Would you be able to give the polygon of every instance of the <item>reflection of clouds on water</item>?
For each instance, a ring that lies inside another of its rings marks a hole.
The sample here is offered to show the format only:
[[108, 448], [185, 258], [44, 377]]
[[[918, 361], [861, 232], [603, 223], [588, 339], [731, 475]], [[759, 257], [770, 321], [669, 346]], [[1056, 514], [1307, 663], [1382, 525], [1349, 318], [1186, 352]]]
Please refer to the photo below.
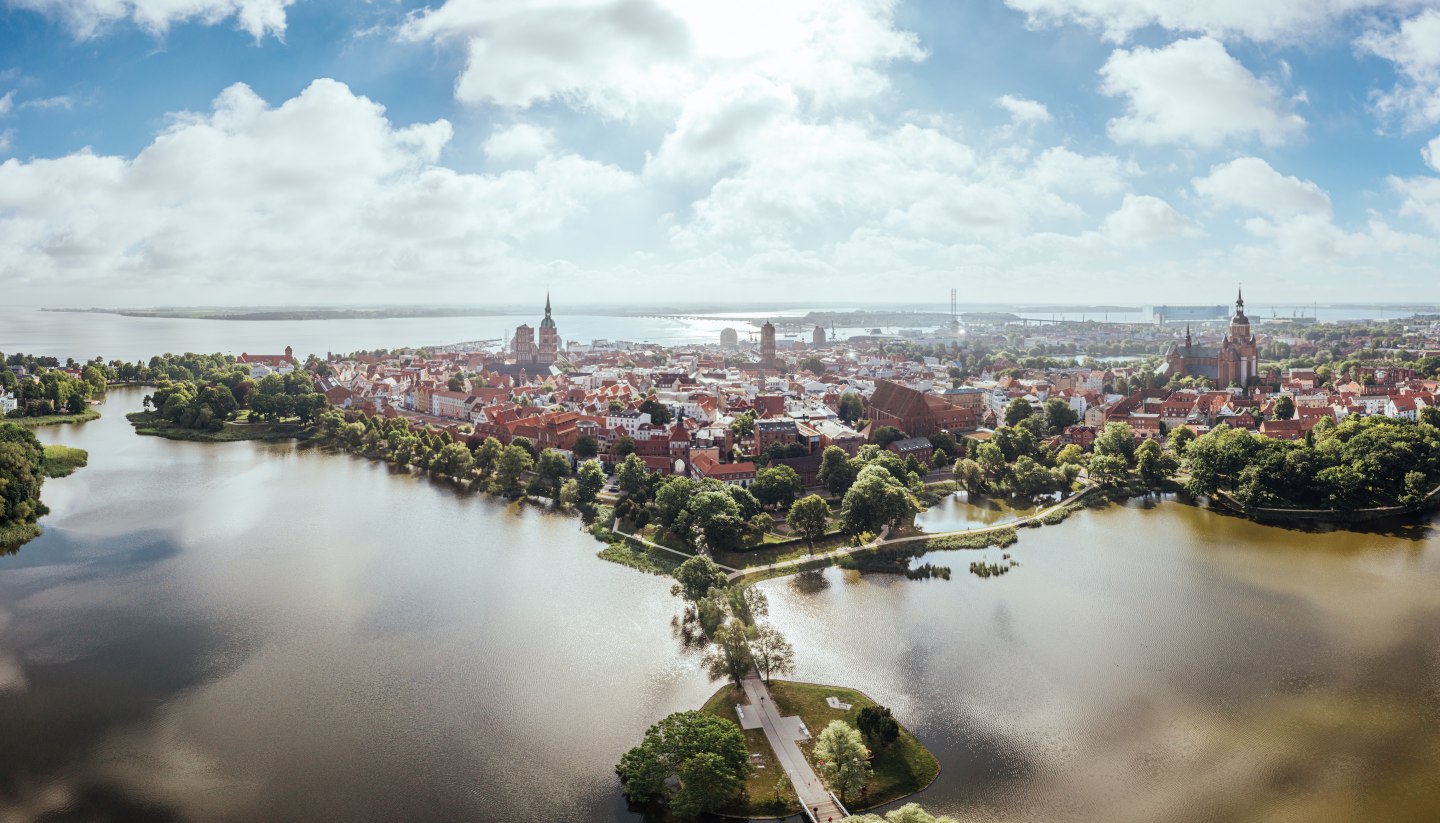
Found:
[[[855, 684], [895, 711], [942, 760], [942, 777], [922, 798], [929, 808], [965, 819], [1036, 821], [1315, 821], [1440, 819], [1440, 550], [1440, 542], [1348, 533], [1308, 534], [1263, 526], [1168, 502], [1151, 509], [1136, 505], [1081, 513], [1060, 526], [1024, 531], [1011, 549], [1026, 560], [1022, 569], [997, 581], [958, 575], [948, 583], [778, 588], [771, 582], [772, 618], [797, 646], [798, 679]], [[968, 553], [941, 552], [926, 558], [941, 563]]]

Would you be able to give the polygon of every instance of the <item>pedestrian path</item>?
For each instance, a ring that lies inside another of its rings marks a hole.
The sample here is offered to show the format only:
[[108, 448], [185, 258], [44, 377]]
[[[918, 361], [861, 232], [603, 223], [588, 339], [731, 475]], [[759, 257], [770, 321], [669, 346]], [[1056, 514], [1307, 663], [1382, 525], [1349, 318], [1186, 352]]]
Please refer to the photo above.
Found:
[[749, 705], [744, 708], [747, 721], [763, 730], [777, 760], [790, 779], [800, 801], [811, 820], [820, 823], [838, 822], [849, 815], [824, 785], [800, 749], [797, 741], [810, 739], [810, 734], [799, 717], [781, 717], [773, 702], [767, 686], [753, 671], [742, 681]]

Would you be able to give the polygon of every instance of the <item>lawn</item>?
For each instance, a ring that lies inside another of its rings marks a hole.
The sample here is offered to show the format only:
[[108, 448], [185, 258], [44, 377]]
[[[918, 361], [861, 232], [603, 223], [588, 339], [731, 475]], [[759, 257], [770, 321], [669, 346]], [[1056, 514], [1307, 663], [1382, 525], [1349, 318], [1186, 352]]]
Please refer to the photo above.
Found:
[[168, 439], [204, 442], [232, 442], [250, 440], [275, 441], [306, 438], [311, 429], [299, 423], [242, 423], [226, 422], [218, 432], [184, 428], [162, 419], [151, 412], [136, 412], [127, 415], [137, 434], [163, 437]]
[[47, 477], [54, 478], [65, 477], [88, 464], [88, 452], [83, 449], [74, 448], [56, 444], [44, 445], [44, 470]]
[[674, 555], [636, 544], [623, 538], [617, 538], [596, 554], [599, 558], [657, 575], [670, 575], [684, 559]]
[[101, 416], [100, 412], [93, 408], [86, 408], [83, 412], [76, 414], [53, 415], [34, 417], [3, 418], [4, 422], [16, 423], [26, 427], [34, 427], [72, 423], [83, 423], [97, 419]]
[[[847, 807], [852, 811], [888, 803], [917, 792], [927, 787], [939, 773], [939, 762], [904, 726], [903, 722], [899, 739], [888, 747], [876, 753], [872, 762], [873, 776], [863, 795], [848, 797]], [[776, 680], [771, 686], [772, 695], [783, 716], [799, 715], [812, 735], [818, 736], [831, 721], [839, 719], [855, 726], [861, 708], [877, 704], [862, 692], [850, 689]], [[835, 696], [843, 703], [852, 704], [848, 711], [832, 709], [826, 702], [827, 696]], [[800, 746], [807, 756], [812, 757], [812, 743]]]
[[[793, 790], [782, 795], [782, 800], [777, 802], [775, 788], [777, 778], [783, 773], [778, 765], [762, 729], [744, 730], [748, 751], [761, 757], [751, 759], [757, 767], [746, 780], [743, 789], [743, 798], [734, 805], [725, 809], [722, 814], [735, 817], [782, 817], [802, 812]], [[739, 724], [734, 705], [746, 702], [743, 693], [727, 684], [717, 691], [705, 704], [702, 711]]]

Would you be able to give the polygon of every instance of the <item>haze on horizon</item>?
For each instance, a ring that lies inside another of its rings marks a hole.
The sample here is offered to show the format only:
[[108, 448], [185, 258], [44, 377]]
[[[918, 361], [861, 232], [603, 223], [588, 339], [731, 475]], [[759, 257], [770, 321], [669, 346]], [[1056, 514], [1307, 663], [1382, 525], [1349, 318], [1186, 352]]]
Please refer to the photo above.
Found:
[[808, 0], [711, 4], [666, 0], [567, 0], [353, 3], [325, 0], [0, 0], [0, 302], [10, 305], [89, 306], [536, 304], [546, 288], [562, 303], [596, 305], [718, 303], [834, 306], [888, 303], [943, 306], [952, 285], [966, 304], [1226, 303], [1241, 280], [1251, 303], [1434, 302], [1440, 226], [1440, 8], [1426, 0], [1272, 0], [1262, 3], [1196, 3], [1177, 0], [1013, 0], [965, 4], [933, 0]]

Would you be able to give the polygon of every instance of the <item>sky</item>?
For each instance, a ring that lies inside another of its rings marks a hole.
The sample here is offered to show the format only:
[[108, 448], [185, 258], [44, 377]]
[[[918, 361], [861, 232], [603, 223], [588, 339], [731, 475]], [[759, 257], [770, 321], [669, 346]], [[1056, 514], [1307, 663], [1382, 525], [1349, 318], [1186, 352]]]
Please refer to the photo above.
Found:
[[1243, 281], [1247, 299], [1261, 303], [1440, 301], [1440, 0], [436, 0], [0, 0], [0, 304], [61, 306], [466, 304], [538, 302], [543, 291], [592, 304], [678, 302], [947, 303], [952, 286], [964, 303], [1224, 303]]

